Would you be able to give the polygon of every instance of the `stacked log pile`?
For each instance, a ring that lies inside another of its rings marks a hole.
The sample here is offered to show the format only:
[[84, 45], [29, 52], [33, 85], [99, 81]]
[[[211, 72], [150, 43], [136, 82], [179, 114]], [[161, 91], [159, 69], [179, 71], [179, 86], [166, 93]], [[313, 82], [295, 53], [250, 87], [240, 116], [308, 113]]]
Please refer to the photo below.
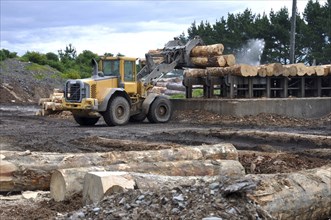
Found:
[[42, 116], [48, 115], [51, 114], [55, 114], [62, 111], [63, 109], [62, 102], [63, 96], [64, 98], [64, 93], [58, 89], [54, 89], [52, 94], [50, 94], [49, 98], [43, 98], [39, 99], [38, 105], [42, 106], [41, 107], [41, 109], [35, 114]]
[[266, 64], [258, 66], [254, 66], [243, 64], [236, 64], [236, 60], [234, 54], [223, 55], [224, 46], [221, 44], [217, 44], [213, 45], [203, 46], [198, 46], [192, 49], [191, 54], [191, 61], [195, 66], [197, 68], [189, 68], [184, 71], [184, 77], [204, 77], [208, 75], [213, 76], [220, 76], [231, 75], [247, 77], [252, 76], [258, 76], [262, 77], [271, 76], [309, 76], [313, 75], [320, 76], [326, 76], [331, 74], [331, 64], [319, 66], [307, 66], [302, 63], [283, 65], [279, 63], [274, 63]]
[[295, 64], [283, 65], [279, 63], [271, 63], [273, 64], [268, 64], [257, 66], [253, 66], [245, 64], [236, 64], [232, 66], [224, 67], [220, 67], [216, 65], [214, 67], [198, 68], [191, 68], [184, 70], [184, 77], [206, 77], [207, 75], [214, 76], [220, 76], [231, 75], [247, 77], [252, 76], [258, 76], [262, 77], [271, 76], [287, 76], [285, 77], [294, 76], [313, 76], [311, 75], [320, 76], [326, 76], [331, 75], [331, 65], [313, 66], [307, 66], [302, 63]]

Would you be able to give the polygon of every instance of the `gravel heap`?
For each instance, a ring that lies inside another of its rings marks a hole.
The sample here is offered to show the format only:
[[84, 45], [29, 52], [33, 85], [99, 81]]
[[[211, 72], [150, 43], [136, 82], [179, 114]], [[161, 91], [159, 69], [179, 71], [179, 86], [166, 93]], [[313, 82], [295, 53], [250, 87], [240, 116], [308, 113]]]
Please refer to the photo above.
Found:
[[138, 189], [119, 192], [107, 196], [99, 203], [85, 206], [79, 210], [62, 216], [58, 216], [57, 219], [202, 219], [206, 220], [229, 219], [273, 219], [257, 205], [250, 201], [246, 195], [249, 191], [257, 185], [249, 180], [241, 180], [231, 184], [227, 184], [223, 181], [219, 181], [211, 183], [201, 183], [190, 186], [181, 186], [171, 189], [164, 188], [157, 190], [142, 190]]
[[37, 103], [40, 98], [44, 97], [48, 97], [52, 92], [54, 88], [58, 88], [62, 89], [64, 84], [65, 80], [60, 77], [60, 72], [55, 69], [48, 66], [39, 66], [35, 64], [28, 62], [22, 62], [17, 59], [6, 59], [0, 63], [0, 90], [1, 94], [0, 99], [0, 103]]

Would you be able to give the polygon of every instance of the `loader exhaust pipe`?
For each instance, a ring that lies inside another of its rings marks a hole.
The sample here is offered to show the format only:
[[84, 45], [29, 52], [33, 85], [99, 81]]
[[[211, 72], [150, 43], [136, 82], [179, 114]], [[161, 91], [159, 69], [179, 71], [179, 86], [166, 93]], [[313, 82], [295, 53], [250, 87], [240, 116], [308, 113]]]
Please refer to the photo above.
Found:
[[93, 69], [93, 73], [92, 78], [98, 78], [98, 64], [96, 60], [94, 59], [92, 59], [91, 64], [92, 62]]

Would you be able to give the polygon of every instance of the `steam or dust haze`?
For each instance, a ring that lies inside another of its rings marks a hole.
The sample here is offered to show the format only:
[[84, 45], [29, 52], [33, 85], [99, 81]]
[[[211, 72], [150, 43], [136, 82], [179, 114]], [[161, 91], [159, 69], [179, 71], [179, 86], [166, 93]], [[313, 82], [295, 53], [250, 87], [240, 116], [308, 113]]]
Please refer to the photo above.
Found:
[[265, 44], [264, 40], [262, 39], [250, 39], [244, 46], [237, 51], [236, 56], [236, 62], [239, 64], [245, 64], [254, 65], [252, 66], [260, 65], [261, 56], [263, 52]]

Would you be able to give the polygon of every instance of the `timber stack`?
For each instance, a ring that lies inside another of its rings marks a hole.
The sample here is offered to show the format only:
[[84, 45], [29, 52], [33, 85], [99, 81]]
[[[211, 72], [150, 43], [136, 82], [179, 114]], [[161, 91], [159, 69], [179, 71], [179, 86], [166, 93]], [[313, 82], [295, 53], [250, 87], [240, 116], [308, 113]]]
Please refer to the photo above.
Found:
[[247, 77], [251, 77], [258, 76], [262, 77], [271, 76], [310, 76], [314, 75], [319, 76], [324, 76], [331, 75], [331, 64], [324, 65], [318, 66], [307, 66], [302, 63], [283, 65], [279, 63], [273, 63], [256, 66], [249, 65], [245, 64], [236, 64], [236, 57], [232, 54], [223, 55], [224, 48], [223, 44], [212, 44], [214, 45], [201, 46], [197, 46], [193, 48], [190, 55], [192, 64], [197, 68], [191, 68], [185, 69], [184, 74], [185, 77], [204, 77], [208, 75], [213, 76], [220, 76], [231, 75]]
[[62, 101], [64, 95], [63, 91], [62, 91], [58, 89], [54, 89], [52, 94], [50, 94], [49, 98], [43, 98], [39, 99], [38, 104], [42, 106], [41, 110], [40, 110], [35, 114], [38, 115], [43, 116], [51, 114], [55, 114], [60, 112], [63, 110]]

